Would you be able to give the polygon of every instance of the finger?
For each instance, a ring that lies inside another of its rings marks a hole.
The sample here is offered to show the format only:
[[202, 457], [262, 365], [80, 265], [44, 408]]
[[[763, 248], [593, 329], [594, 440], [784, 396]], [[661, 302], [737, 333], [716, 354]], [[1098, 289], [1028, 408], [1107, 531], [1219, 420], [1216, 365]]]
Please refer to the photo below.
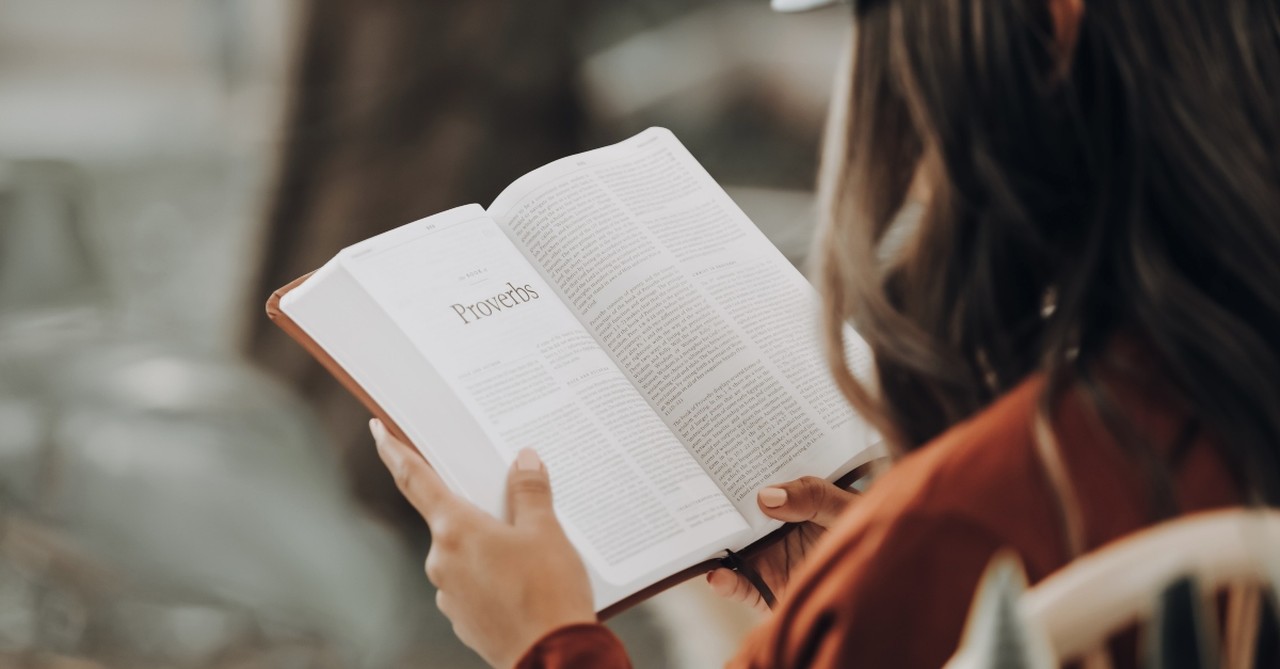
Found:
[[414, 450], [389, 433], [381, 421], [375, 418], [370, 421], [370, 430], [375, 440], [379, 456], [392, 475], [401, 492], [431, 526], [453, 503], [454, 497], [434, 469]]
[[746, 580], [729, 569], [722, 568], [718, 568], [708, 572], [707, 577], [708, 583], [715, 594], [722, 597], [728, 598], [732, 598], [738, 593], [739, 585], [739, 581]]
[[762, 610], [768, 609], [759, 593], [746, 578], [728, 569], [719, 568], [707, 573], [707, 581], [715, 594], [731, 601], [738, 602]]
[[552, 503], [552, 495], [548, 472], [534, 450], [525, 448], [518, 453], [510, 468], [507, 485], [506, 508], [508, 521], [517, 526], [537, 525], [555, 521]]
[[442, 562], [440, 556], [440, 551], [434, 550], [434, 545], [424, 562], [424, 572], [429, 582], [438, 588], [443, 587], [444, 581], [444, 571]]
[[435, 601], [438, 610], [447, 618], [451, 619], [452, 617], [453, 604], [452, 599], [444, 590], [436, 590]]
[[788, 522], [812, 522], [825, 528], [833, 524], [840, 514], [857, 498], [857, 494], [843, 489], [823, 479], [816, 477], [803, 477], [796, 480], [767, 487], [758, 492], [758, 506], [767, 516]]

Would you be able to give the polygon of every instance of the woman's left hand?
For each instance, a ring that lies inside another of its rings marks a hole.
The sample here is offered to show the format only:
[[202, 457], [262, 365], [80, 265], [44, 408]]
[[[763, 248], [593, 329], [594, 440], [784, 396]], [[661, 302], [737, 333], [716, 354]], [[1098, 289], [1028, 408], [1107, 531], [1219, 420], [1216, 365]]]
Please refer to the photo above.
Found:
[[494, 667], [512, 667], [537, 640], [555, 629], [569, 624], [597, 622], [587, 572], [553, 512], [550, 482], [545, 468], [533, 450], [520, 451], [508, 476], [506, 521], [497, 519], [449, 491], [437, 474], [416, 451], [390, 435], [376, 418], [370, 424], [380, 456], [392, 474], [399, 489], [429, 525], [433, 541], [425, 563], [426, 576], [437, 588], [436, 605], [451, 622], [458, 638]]

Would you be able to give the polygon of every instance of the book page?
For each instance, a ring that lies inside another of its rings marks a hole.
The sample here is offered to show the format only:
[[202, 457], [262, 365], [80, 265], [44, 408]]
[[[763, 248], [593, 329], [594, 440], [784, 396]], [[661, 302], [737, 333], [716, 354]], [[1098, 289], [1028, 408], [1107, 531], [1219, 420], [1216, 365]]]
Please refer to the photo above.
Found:
[[[623, 143], [560, 160], [521, 178], [500, 195], [488, 211], [616, 361], [659, 414], [756, 529], [771, 524], [756, 507], [755, 492], [764, 485], [806, 475], [838, 476], [871, 459], [876, 439], [835, 388], [819, 345], [815, 291], [668, 131], [654, 127]], [[857, 372], [869, 374], [870, 358], [863, 342], [850, 330], [850, 357]]]
[[[486, 444], [430, 444], [429, 459], [470, 459], [475, 449], [495, 451], [504, 466], [491, 468], [494, 480], [478, 488], [501, 492], [507, 466], [521, 447], [536, 448], [553, 478], [556, 512], [593, 574], [599, 607], [630, 593], [620, 585], [637, 586], [707, 557], [718, 543], [747, 529], [744, 520], [598, 345], [480, 207], [471, 205], [407, 225], [344, 250], [338, 259], [424, 357], [488, 437]], [[461, 419], [454, 415], [435, 415], [431, 405], [409, 410], [442, 423]], [[500, 516], [503, 499], [493, 496], [475, 501]]]

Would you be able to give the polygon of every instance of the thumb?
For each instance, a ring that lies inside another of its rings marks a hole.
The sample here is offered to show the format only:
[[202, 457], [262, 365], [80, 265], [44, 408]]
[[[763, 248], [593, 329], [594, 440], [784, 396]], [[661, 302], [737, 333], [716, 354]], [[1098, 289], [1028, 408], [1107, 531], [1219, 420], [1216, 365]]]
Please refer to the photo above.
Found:
[[506, 495], [506, 513], [508, 522], [518, 526], [542, 523], [554, 519], [550, 482], [546, 469], [534, 450], [526, 448], [519, 451], [509, 471]]
[[762, 512], [772, 518], [789, 522], [812, 522], [821, 527], [828, 528], [845, 509], [859, 496], [821, 478], [811, 476], [763, 488], [758, 494], [758, 504]]

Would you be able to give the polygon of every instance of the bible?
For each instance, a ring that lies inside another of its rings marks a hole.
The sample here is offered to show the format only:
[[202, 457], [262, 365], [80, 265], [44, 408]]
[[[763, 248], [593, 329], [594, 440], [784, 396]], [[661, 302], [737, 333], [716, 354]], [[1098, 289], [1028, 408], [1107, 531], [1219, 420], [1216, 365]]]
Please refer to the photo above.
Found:
[[[834, 385], [818, 342], [816, 292], [669, 131], [653, 127], [623, 142], [558, 160], [516, 179], [487, 209], [472, 203], [404, 225], [344, 249], [319, 269], [275, 292], [267, 305], [268, 315], [327, 368], [401, 439], [417, 448], [455, 493], [500, 517], [507, 469], [519, 448], [534, 447], [551, 473], [556, 513], [590, 573], [597, 611], [604, 618], [667, 586], [722, 565], [737, 566], [786, 530], [758, 509], [755, 494], [762, 486], [809, 475], [840, 481], [882, 453], [877, 435], [850, 408]], [[871, 373], [867, 346], [850, 329], [845, 334], [850, 363], [859, 377]]]

